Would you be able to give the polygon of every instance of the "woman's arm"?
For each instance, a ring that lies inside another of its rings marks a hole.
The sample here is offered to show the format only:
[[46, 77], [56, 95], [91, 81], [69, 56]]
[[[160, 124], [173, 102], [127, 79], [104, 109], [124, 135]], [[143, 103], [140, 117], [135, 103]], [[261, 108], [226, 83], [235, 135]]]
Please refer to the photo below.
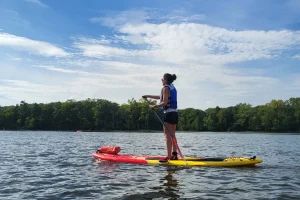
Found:
[[141, 97], [146, 98], [159, 99], [160, 99], [160, 96], [156, 95], [144, 95]]
[[153, 108], [165, 106], [167, 105], [169, 96], [169, 88], [165, 87], [163, 90], [163, 98], [162, 102], [161, 102], [158, 104], [151, 106], [151, 108]]

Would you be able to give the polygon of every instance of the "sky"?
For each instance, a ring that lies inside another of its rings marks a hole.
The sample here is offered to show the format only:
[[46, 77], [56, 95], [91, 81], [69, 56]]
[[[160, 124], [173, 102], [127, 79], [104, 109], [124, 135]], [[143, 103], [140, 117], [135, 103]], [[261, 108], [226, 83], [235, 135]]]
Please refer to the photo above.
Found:
[[161, 79], [165, 73], [176, 74], [177, 80], [173, 81], [178, 93], [178, 109], [190, 108], [205, 109], [215, 107], [227, 107], [242, 103], [247, 103], [253, 106], [266, 104], [275, 99], [287, 100], [292, 97], [300, 97], [300, 0], [244, 0], [223, 0], [182, 0], [124, 0], [120, 1], [76, 0], [0, 0], [0, 106], [17, 105], [22, 101], [29, 103], [45, 103], [69, 100], [104, 99], [121, 104], [126, 103], [130, 99], [140, 100], [143, 94], [159, 95], [162, 87]]

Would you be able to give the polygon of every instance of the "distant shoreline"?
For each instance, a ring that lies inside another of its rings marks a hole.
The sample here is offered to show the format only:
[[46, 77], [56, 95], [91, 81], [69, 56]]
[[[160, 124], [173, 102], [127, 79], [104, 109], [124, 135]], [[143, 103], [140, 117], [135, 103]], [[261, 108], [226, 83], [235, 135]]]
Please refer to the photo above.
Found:
[[[45, 104], [39, 103], [29, 104], [23, 101], [15, 106], [0, 107], [0, 129], [7, 130], [56, 130], [86, 132], [113, 132], [117, 131], [134, 132], [153, 132], [162, 130], [162, 125], [159, 121], [163, 118], [163, 112], [156, 111], [157, 116], [154, 115], [148, 104], [142, 99], [138, 100], [132, 99], [125, 104], [120, 105], [114, 102], [103, 99], [88, 99], [80, 101], [53, 102]], [[283, 133], [296, 133], [300, 132], [300, 97], [287, 100], [273, 100], [269, 103], [253, 107], [249, 104], [243, 103], [224, 108], [218, 107], [203, 110], [191, 108], [182, 109], [178, 109], [178, 123], [177, 130], [189, 132], [191, 131], [228, 132], [250, 132]], [[151, 104], [155, 104], [154, 100]]]
[[[119, 132], [132, 133], [163, 133], [163, 130], [159, 131], [161, 130], [94, 130], [90, 131], [86, 130], [82, 130], [78, 131], [74, 130], [0, 130], [0, 132], [29, 132], [27, 131], [36, 132], [61, 132], [88, 133], [115, 133]], [[275, 132], [257, 131], [176, 131], [176, 133], [221, 133], [219, 134], [224, 133], [245, 134], [277, 134], [296, 135], [300, 135], [300, 132]]]

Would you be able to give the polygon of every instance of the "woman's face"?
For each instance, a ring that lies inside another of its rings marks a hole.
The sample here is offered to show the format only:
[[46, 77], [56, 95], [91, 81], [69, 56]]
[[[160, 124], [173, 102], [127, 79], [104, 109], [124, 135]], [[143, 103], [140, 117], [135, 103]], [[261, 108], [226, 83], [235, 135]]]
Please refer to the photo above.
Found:
[[162, 81], [162, 85], [167, 85], [167, 81], [164, 76], [161, 80]]

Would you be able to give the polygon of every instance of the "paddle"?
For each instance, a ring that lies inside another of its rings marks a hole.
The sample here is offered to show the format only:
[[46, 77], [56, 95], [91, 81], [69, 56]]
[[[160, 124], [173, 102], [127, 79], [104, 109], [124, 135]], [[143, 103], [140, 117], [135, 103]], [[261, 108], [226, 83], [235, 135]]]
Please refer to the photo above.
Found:
[[[181, 158], [185, 161], [187, 167], [188, 165], [188, 164], [185, 158], [181, 152], [181, 151], [178, 145], [176, 137], [175, 137], [172, 135], [167, 127], [168, 126], [165, 126], [164, 122], [161, 120], [157, 113], [153, 110], [154, 113], [159, 120], [166, 129], [168, 134], [172, 139], [173, 143], [178, 151], [179, 154]], [[148, 105], [150, 105], [150, 103], [148, 99], [147, 98], [143, 98], [147, 101]]]

